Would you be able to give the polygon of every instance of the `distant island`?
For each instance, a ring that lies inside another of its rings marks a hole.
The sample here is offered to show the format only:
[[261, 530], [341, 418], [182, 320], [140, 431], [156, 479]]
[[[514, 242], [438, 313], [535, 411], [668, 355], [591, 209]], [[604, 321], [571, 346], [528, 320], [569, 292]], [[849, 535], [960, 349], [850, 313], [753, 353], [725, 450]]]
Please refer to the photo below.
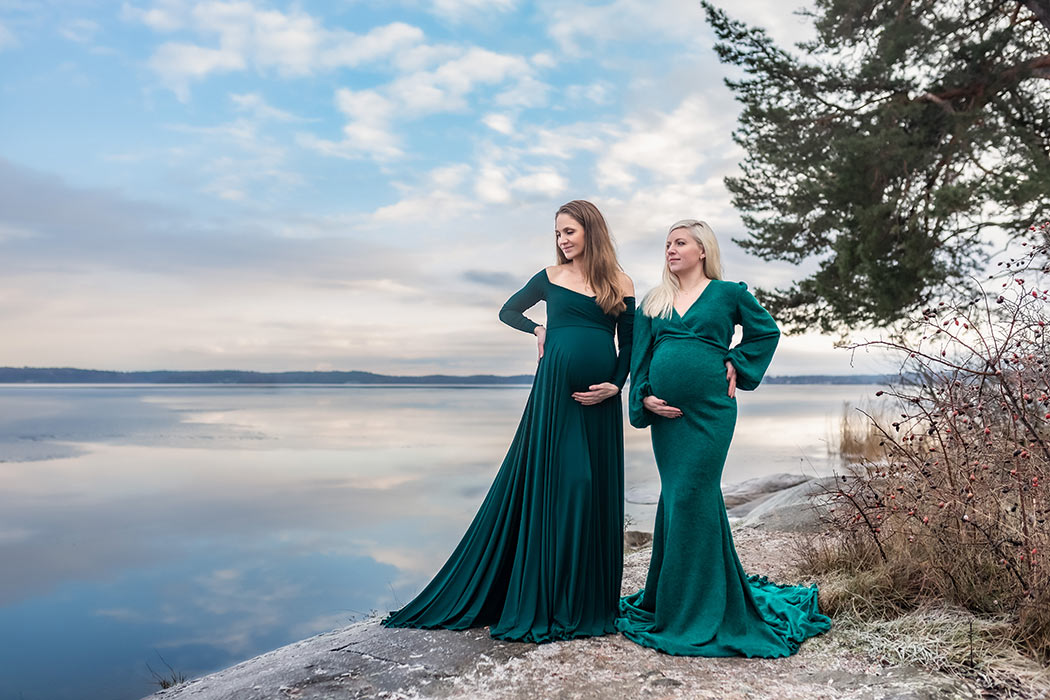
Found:
[[[244, 384], [251, 385], [298, 384], [407, 385], [530, 385], [534, 376], [528, 374], [506, 376], [485, 374], [464, 376], [437, 374], [412, 376], [402, 375], [387, 375], [363, 371], [308, 371], [262, 372], [235, 370], [175, 371], [171, 370], [139, 371], [115, 371], [62, 368], [0, 367], [0, 384]], [[849, 375], [794, 375], [765, 377], [765, 384], [819, 384], [838, 385], [861, 384], [885, 384], [896, 378], [896, 375], [872, 374]]]

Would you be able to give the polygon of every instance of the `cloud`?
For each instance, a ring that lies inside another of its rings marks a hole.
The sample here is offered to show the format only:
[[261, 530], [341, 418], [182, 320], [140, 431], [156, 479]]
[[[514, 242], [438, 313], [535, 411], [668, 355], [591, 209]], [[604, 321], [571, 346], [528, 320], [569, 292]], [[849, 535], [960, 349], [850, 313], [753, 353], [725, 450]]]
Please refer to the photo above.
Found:
[[627, 131], [609, 146], [597, 165], [597, 179], [600, 185], [621, 188], [633, 186], [637, 181], [636, 173], [641, 170], [662, 180], [680, 182], [690, 180], [701, 166], [723, 156], [737, 147], [726, 136], [724, 118], [713, 110], [708, 99], [702, 95], [687, 96], [671, 113], [653, 112], [641, 117], [627, 118]]
[[344, 87], [336, 92], [335, 100], [337, 107], [349, 120], [342, 129], [344, 138], [340, 141], [331, 141], [306, 133], [298, 135], [298, 144], [324, 155], [353, 159], [369, 155], [379, 161], [395, 159], [403, 155], [399, 137], [393, 131], [392, 123], [397, 111], [397, 104], [373, 90], [354, 91]]
[[242, 69], [247, 65], [241, 53], [231, 48], [217, 49], [206, 48], [191, 44], [168, 42], [161, 45], [149, 60], [149, 65], [182, 102], [189, 99], [189, 82], [215, 72], [227, 72]]
[[[358, 240], [354, 232], [363, 218], [290, 215], [254, 220], [242, 215], [236, 223], [197, 216], [191, 212], [128, 198], [114, 191], [74, 187], [53, 176], [28, 169], [0, 158], [0, 232], [0, 254], [8, 265], [43, 274], [62, 271], [91, 274], [104, 270], [141, 274], [194, 275], [229, 280], [238, 275], [264, 280], [276, 275], [285, 280], [301, 279], [317, 283], [346, 276], [368, 278], [375, 274], [393, 275], [393, 269], [381, 263], [387, 252], [383, 245]], [[400, 262], [407, 265], [412, 256], [401, 255]]]
[[496, 271], [469, 269], [462, 272], [462, 278], [467, 281], [472, 283], [495, 288], [503, 292], [513, 289], [515, 285], [520, 283], [518, 277], [509, 273]]
[[184, 125], [169, 125], [170, 130], [193, 136], [206, 160], [198, 166], [197, 176], [201, 191], [232, 201], [244, 201], [249, 199], [249, 190], [259, 192], [255, 185], [269, 185], [285, 188], [302, 184], [305, 180], [302, 175], [287, 168], [287, 148], [261, 133], [262, 121], [277, 119], [286, 119], [292, 116], [270, 107], [256, 95], [233, 96], [235, 102], [255, 112], [254, 119], [239, 118], [231, 122], [210, 126]]
[[533, 55], [530, 60], [535, 66], [543, 68], [554, 68], [557, 64], [557, 60], [550, 54], [546, 52], [540, 52]]
[[[347, 159], [370, 158], [383, 162], [406, 155], [395, 126], [433, 114], [467, 111], [482, 89], [496, 90], [491, 100], [501, 107], [519, 109], [546, 105], [549, 86], [536, 75], [537, 67], [553, 64], [544, 54], [528, 59], [475, 46], [427, 45], [421, 29], [399, 21], [376, 27], [364, 34], [326, 28], [321, 21], [296, 7], [286, 12], [260, 8], [249, 2], [202, 2], [191, 7], [168, 0], [147, 10], [125, 5], [124, 16], [163, 32], [183, 28], [198, 36], [198, 41], [169, 41], [158, 46], [147, 65], [181, 101], [189, 101], [191, 85], [212, 75], [253, 69], [288, 76], [300, 76], [387, 61], [400, 73], [387, 83], [363, 89], [344, 87], [335, 92], [336, 107], [348, 118], [340, 140], [311, 132], [296, 135], [297, 145], [323, 155]], [[507, 12], [515, 7], [513, 0], [452, 2], [438, 5], [435, 11], [452, 14], [489, 8]]]
[[4, 241], [19, 238], [28, 238], [36, 235], [30, 230], [21, 226], [7, 224], [0, 222], [0, 244]]
[[431, 4], [432, 11], [440, 15], [456, 18], [461, 17], [466, 14], [481, 11], [494, 10], [502, 12], [507, 12], [515, 9], [518, 4], [518, 0], [433, 0]]
[[597, 152], [603, 148], [611, 130], [609, 125], [578, 122], [562, 126], [535, 128], [526, 135], [527, 152], [533, 156], [550, 157], [561, 159], [570, 159], [580, 152]]
[[692, 0], [616, 0], [599, 6], [575, 2], [549, 2], [541, 5], [545, 16], [549, 34], [566, 54], [579, 55], [593, 51], [593, 42], [651, 41], [656, 36], [665, 45], [671, 40], [678, 42], [696, 37], [705, 24], [703, 11], [699, 3]]
[[[589, 54], [595, 41], [605, 44], [628, 42], [651, 43], [655, 37], [664, 45], [675, 42], [696, 52], [711, 50], [712, 38], [701, 4], [693, 0], [617, 0], [601, 5], [565, 0], [548, 0], [540, 5], [549, 34], [568, 55]], [[764, 28], [780, 42], [789, 45], [812, 38], [812, 25], [792, 13], [810, 4], [802, 0], [750, 0], [745, 3], [737, 3], [729, 10], [730, 16]]]
[[297, 8], [287, 12], [258, 8], [250, 2], [202, 2], [188, 9], [181, 3], [162, 2], [146, 11], [126, 4], [122, 16], [162, 32], [185, 28], [203, 39], [215, 37], [218, 46], [206, 46], [199, 43], [167, 42], [158, 47], [147, 63], [161, 79], [162, 83], [183, 100], [188, 98], [190, 84], [215, 73], [254, 69], [263, 72], [273, 71], [284, 76], [300, 76], [347, 67], [353, 67], [390, 57], [421, 42], [424, 34], [417, 28], [400, 21], [377, 27], [362, 35], [340, 29], [328, 30], [314, 17]]
[[291, 113], [274, 107], [268, 104], [262, 96], [257, 93], [245, 93], [243, 94], [231, 94], [230, 98], [239, 110], [250, 112], [257, 118], [261, 120], [284, 122], [299, 122], [307, 120]]
[[96, 22], [88, 19], [78, 18], [65, 23], [59, 29], [59, 34], [65, 38], [78, 43], [87, 43], [93, 40], [95, 36], [102, 27]]
[[481, 167], [475, 183], [474, 192], [484, 202], [490, 204], [502, 204], [511, 201], [511, 196], [506, 175], [502, 169], [494, 165], [489, 165]]
[[390, 58], [395, 68], [403, 73], [410, 73], [424, 70], [459, 56], [464, 50], [460, 47], [448, 44], [427, 44], [421, 43], [400, 49]]
[[548, 103], [548, 95], [551, 90], [550, 86], [530, 75], [524, 75], [515, 84], [495, 97], [496, 104], [505, 107], [530, 108], [542, 107]]
[[142, 9], [126, 2], [122, 5], [121, 18], [127, 21], [142, 23], [154, 30], [160, 32], [172, 32], [182, 28], [188, 23], [189, 8], [184, 0], [157, 0], [150, 9]]
[[465, 182], [470, 169], [465, 163], [436, 168], [425, 175], [420, 182], [411, 186], [400, 184], [399, 188], [404, 194], [401, 200], [393, 204], [380, 207], [373, 212], [371, 220], [382, 223], [399, 222], [409, 226], [422, 225], [432, 229], [435, 223], [449, 220], [479, 210], [479, 204], [459, 191]]
[[11, 49], [17, 47], [19, 43], [15, 35], [2, 23], [0, 23], [0, 51]]
[[524, 81], [527, 85], [526, 90], [534, 90], [531, 65], [521, 57], [493, 52], [483, 48], [471, 47], [455, 58], [446, 61], [432, 71], [420, 71], [397, 79], [387, 87], [387, 91], [409, 115], [416, 117], [438, 112], [458, 111], [467, 108], [465, 98], [479, 86], [500, 84], [510, 79], [517, 79], [519, 88]]
[[506, 135], [513, 133], [514, 128], [512, 119], [507, 115], [503, 114], [491, 113], [483, 117], [482, 122], [491, 129], [499, 133]]
[[566, 92], [570, 94], [574, 94], [578, 95], [584, 99], [597, 105], [606, 105], [612, 102], [612, 94], [615, 88], [609, 83], [605, 81], [600, 81], [589, 84], [569, 86]]
[[[548, 87], [533, 76], [533, 67], [523, 57], [498, 53], [476, 47], [467, 47], [430, 70], [422, 70], [401, 76], [389, 83], [374, 89], [356, 90], [342, 88], [336, 91], [336, 107], [349, 118], [343, 129], [343, 140], [335, 141], [312, 134], [300, 134], [298, 144], [324, 155], [352, 159], [367, 156], [379, 161], [390, 161], [403, 157], [405, 152], [396, 130], [398, 123], [415, 121], [436, 113], [460, 112], [470, 110], [470, 99], [482, 88], [510, 84], [510, 88], [494, 97], [498, 105], [519, 107], [542, 104]], [[511, 125], [509, 116], [493, 114], [485, 118], [491, 129], [510, 131]], [[507, 201], [494, 189], [489, 189], [487, 201]]]
[[555, 171], [548, 169], [544, 169], [516, 178], [511, 184], [512, 189], [531, 194], [537, 194], [549, 197], [555, 197], [568, 189], [569, 184], [567, 179]]
[[[386, 58], [393, 58], [398, 61], [405, 52], [419, 51], [428, 48], [418, 45], [424, 40], [424, 33], [418, 28], [399, 21], [373, 29], [365, 35], [356, 35], [343, 31], [334, 32], [329, 35], [331, 45], [320, 53], [320, 64], [326, 68], [351, 67]], [[414, 60], [425, 62], [417, 53]]]

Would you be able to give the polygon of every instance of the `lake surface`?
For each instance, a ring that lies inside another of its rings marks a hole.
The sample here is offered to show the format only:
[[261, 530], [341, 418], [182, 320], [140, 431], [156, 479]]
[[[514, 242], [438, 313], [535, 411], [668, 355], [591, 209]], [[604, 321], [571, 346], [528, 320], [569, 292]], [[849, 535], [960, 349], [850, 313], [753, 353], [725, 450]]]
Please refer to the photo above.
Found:
[[[165, 676], [166, 665], [191, 678], [410, 600], [442, 565], [476, 511], [510, 442], [528, 393], [528, 387], [170, 386], [0, 385], [0, 640], [0, 700], [133, 699], [157, 690], [148, 667]], [[837, 433], [844, 403], [864, 404], [875, 387], [771, 385], [739, 396], [740, 418], [724, 476], [725, 483], [777, 472], [826, 473], [837, 464], [827, 441]], [[626, 427], [626, 485], [633, 493], [656, 492], [658, 479], [646, 432]], [[629, 503], [626, 510], [636, 529], [652, 528], [653, 506]]]

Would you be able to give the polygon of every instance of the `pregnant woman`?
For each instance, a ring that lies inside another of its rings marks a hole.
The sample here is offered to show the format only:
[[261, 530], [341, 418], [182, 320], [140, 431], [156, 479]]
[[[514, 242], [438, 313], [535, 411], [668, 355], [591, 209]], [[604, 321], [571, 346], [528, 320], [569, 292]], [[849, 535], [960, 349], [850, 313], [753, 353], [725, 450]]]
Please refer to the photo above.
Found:
[[[736, 421], [735, 389], [755, 390], [769, 364], [779, 339], [778, 326], [741, 283], [722, 281], [718, 244], [708, 224], [686, 219], [672, 225], [666, 240], [666, 256], [662, 284], [646, 295], [636, 327], [629, 406], [631, 425], [641, 428], [651, 424], [651, 437], [661, 481], [652, 555], [645, 588], [621, 600], [617, 626], [630, 640], [674, 655], [776, 657], [792, 655], [806, 638], [829, 630], [831, 620], [818, 612], [816, 587], [782, 586], [745, 574], [736, 554], [720, 488], [721, 476]], [[729, 348], [736, 325], [743, 326], [742, 341]]]
[[[540, 271], [502, 307], [500, 320], [537, 338], [539, 361], [531, 392], [513, 442], [477, 515], [453, 554], [429, 585], [409, 604], [383, 621], [389, 627], [462, 629], [488, 625], [493, 638], [540, 642], [614, 633], [622, 574], [623, 466], [622, 406], [618, 394], [629, 372], [634, 305], [633, 282], [620, 270], [604, 218], [592, 203], [573, 200], [559, 209], [554, 222], [558, 264]], [[547, 328], [527, 319], [522, 313], [543, 299], [546, 303]], [[617, 356], [614, 331], [621, 351]]]

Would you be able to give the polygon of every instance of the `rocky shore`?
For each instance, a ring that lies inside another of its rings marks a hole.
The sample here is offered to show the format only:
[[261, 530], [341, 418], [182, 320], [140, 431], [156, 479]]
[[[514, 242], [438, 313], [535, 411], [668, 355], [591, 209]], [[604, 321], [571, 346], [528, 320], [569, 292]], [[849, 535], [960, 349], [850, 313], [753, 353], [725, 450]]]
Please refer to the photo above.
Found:
[[[667, 656], [639, 646], [618, 635], [541, 645], [502, 642], [491, 639], [483, 628], [461, 632], [382, 628], [374, 618], [277, 649], [226, 669], [156, 693], [152, 700], [269, 700], [279, 698], [435, 698], [506, 699], [556, 698], [590, 700], [627, 698], [814, 699], [848, 698], [860, 700], [986, 698], [977, 687], [952, 677], [872, 658], [833, 627], [832, 632], [806, 642], [798, 654], [788, 659], [701, 659]], [[730, 485], [723, 490], [740, 558], [747, 572], [761, 573], [782, 582], [805, 582], [793, 563], [794, 544], [802, 532], [816, 530], [826, 480], [808, 480], [787, 474]], [[647, 533], [628, 532], [623, 591], [631, 593], [644, 584], [650, 555]]]

